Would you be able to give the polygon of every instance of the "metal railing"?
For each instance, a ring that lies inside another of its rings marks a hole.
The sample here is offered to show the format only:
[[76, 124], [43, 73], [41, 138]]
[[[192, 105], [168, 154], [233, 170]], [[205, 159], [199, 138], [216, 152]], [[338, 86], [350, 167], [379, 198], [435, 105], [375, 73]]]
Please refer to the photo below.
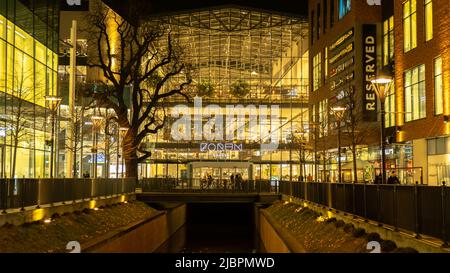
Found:
[[103, 197], [112, 197], [135, 192], [136, 179], [132, 178], [114, 179], [104, 179], [100, 178], [94, 179], [85, 178], [77, 179], [66, 178], [40, 179], [25, 179], [0, 179], [0, 211], [5, 214], [7, 209], [20, 209], [24, 211], [25, 207], [34, 206], [38, 207], [44, 205], [62, 202], [74, 202], [78, 200], [90, 200]]
[[450, 187], [443, 186], [407, 185], [381, 185], [367, 184], [300, 182], [280, 182], [280, 193], [321, 205], [391, 226], [396, 230], [400, 229], [412, 232], [418, 237], [422, 234], [442, 239], [446, 247], [450, 230]]
[[252, 180], [232, 181], [229, 179], [220, 180], [216, 179], [211, 181], [200, 179], [182, 180], [178, 180], [174, 178], [145, 178], [138, 181], [138, 187], [142, 188], [142, 192], [186, 192], [211, 193], [215, 192], [226, 193], [260, 193], [264, 192], [271, 193], [278, 193], [279, 181], [259, 180]]

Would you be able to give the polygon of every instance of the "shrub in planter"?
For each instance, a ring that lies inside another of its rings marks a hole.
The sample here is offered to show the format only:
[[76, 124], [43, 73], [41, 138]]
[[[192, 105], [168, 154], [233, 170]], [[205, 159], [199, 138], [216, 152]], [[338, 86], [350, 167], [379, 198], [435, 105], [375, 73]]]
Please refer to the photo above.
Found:
[[90, 209], [86, 208], [82, 210], [82, 213], [89, 214], [90, 213]]
[[250, 86], [247, 82], [240, 80], [231, 85], [230, 93], [234, 96], [241, 98], [245, 97], [246, 96], [250, 93]]
[[365, 229], [361, 228], [356, 228], [355, 230], [354, 228], [352, 235], [356, 238], [358, 238], [364, 236], [365, 233]]
[[197, 95], [201, 97], [210, 97], [214, 95], [215, 89], [212, 83], [208, 81], [203, 81], [197, 85]]
[[339, 220], [334, 223], [337, 228], [344, 227], [345, 223], [343, 220]]
[[346, 233], [348, 233], [353, 232], [354, 228], [353, 224], [349, 223], [346, 223], [343, 228]]
[[333, 223], [337, 221], [338, 220], [334, 217], [330, 218], [329, 217], [326, 221], [326, 223]]
[[381, 241], [381, 238], [379, 234], [377, 233], [369, 233], [367, 236], [367, 238], [368, 242], [375, 241], [381, 242], [379, 241]]
[[390, 252], [396, 249], [397, 247], [397, 246], [394, 241], [388, 240], [384, 240], [380, 242], [381, 247], [381, 251], [384, 252]]

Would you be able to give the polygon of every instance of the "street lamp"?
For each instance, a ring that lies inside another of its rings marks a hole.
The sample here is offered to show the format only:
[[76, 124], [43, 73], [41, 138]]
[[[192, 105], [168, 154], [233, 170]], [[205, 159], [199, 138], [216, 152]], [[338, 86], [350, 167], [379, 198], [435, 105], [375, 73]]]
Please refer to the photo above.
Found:
[[57, 111], [62, 99], [61, 97], [53, 96], [45, 96], [45, 102], [51, 113], [51, 140], [50, 171], [50, 178], [53, 178], [54, 154], [54, 143], [55, 127], [55, 123]]
[[392, 77], [385, 75], [380, 75], [372, 80], [370, 80], [376, 93], [380, 101], [381, 124], [380, 128], [381, 134], [380, 144], [381, 150], [381, 160], [382, 180], [382, 184], [386, 184], [386, 177], [385, 142], [385, 103], [386, 97], [391, 87], [393, 82]]
[[97, 162], [98, 146], [98, 134], [97, 136], [100, 127], [103, 121], [103, 117], [95, 114], [91, 117], [93, 132], [93, 145], [91, 150], [93, 154], [92, 160], [93, 166], [93, 178], [97, 178]]
[[339, 183], [342, 183], [341, 156], [341, 122], [344, 116], [344, 114], [347, 108], [342, 106], [336, 106], [331, 108], [332, 112], [336, 119], [338, 132], [338, 174], [339, 178], [338, 179]]

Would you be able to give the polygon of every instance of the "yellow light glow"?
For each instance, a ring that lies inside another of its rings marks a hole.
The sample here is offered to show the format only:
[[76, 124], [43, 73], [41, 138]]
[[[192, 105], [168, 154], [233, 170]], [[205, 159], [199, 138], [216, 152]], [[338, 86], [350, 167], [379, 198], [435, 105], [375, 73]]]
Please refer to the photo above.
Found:
[[90, 209], [94, 209], [96, 206], [96, 201], [95, 200], [91, 200], [89, 203], [89, 207]]
[[326, 217], [322, 216], [318, 216], [320, 217], [316, 218], [316, 221], [319, 222], [324, 222], [326, 219]]
[[45, 214], [43, 209], [35, 209], [32, 213], [32, 220], [34, 221], [38, 221], [44, 218], [44, 214]]
[[308, 207], [308, 205], [305, 201], [303, 204], [304, 207]]
[[405, 136], [405, 131], [397, 131], [397, 141], [400, 142], [404, 142], [405, 140], [406, 134]]
[[100, 209], [96, 207], [95, 206], [94, 211], [98, 211]]
[[44, 224], [45, 222], [47, 224], [52, 222], [53, 221], [49, 218], [48, 218], [44, 220]]
[[330, 211], [327, 212], [327, 217], [329, 218], [333, 218], [334, 216], [334, 214]]
[[124, 202], [125, 200], [125, 195], [121, 195], [120, 200], [120, 202]]

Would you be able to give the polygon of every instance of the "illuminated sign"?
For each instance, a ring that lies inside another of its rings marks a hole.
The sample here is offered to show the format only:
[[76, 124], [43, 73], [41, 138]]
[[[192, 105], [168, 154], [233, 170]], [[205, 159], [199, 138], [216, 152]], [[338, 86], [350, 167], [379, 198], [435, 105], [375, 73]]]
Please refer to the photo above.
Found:
[[363, 27], [363, 37], [362, 35], [363, 43], [363, 83], [363, 103], [364, 107], [363, 112], [363, 119], [366, 121], [377, 121], [377, 98], [371, 82], [371, 79], [376, 76], [377, 70], [376, 39], [376, 25], [372, 24], [364, 24]]
[[354, 58], [353, 57], [351, 58], [345, 62], [336, 66], [337, 67], [331, 68], [329, 73], [330, 77], [333, 77], [337, 75], [348, 68], [352, 66], [353, 66], [354, 62]]
[[332, 91], [337, 88], [353, 80], [354, 78], [354, 73], [352, 70], [352, 72], [336, 80], [331, 81], [330, 88]]
[[329, 64], [332, 64], [341, 59], [350, 53], [353, 52], [353, 43], [349, 43], [345, 48], [340, 51], [336, 55], [329, 59]]
[[201, 143], [200, 146], [200, 150], [201, 152], [214, 151], [242, 151], [243, 149], [243, 144], [227, 143]]
[[329, 46], [329, 50], [332, 51], [341, 45], [350, 38], [353, 37], [354, 32], [353, 28], [341, 36], [334, 42]]

